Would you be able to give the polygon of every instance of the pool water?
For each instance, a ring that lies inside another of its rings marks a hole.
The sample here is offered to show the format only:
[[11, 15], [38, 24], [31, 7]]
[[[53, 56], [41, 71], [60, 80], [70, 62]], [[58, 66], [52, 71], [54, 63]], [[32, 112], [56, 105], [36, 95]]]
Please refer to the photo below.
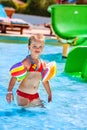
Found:
[[0, 43], [0, 129], [3, 130], [54, 130], [87, 130], [87, 82], [84, 82], [74, 77], [68, 76], [64, 73], [64, 68], [66, 60], [67, 59], [62, 59], [62, 54], [61, 56], [62, 51], [62, 47], [46, 45], [44, 49], [43, 53], [41, 56], [41, 58], [48, 62], [55, 60], [57, 64], [57, 72], [56, 76], [52, 79], [50, 80], [51, 90], [52, 88], [53, 98], [51, 103], [47, 103], [47, 95], [41, 83], [40, 84], [39, 90], [40, 96], [43, 101], [45, 105], [45, 108], [38, 108], [40, 107], [35, 108], [31, 108], [23, 109], [17, 106], [16, 98], [16, 94], [15, 92], [19, 83], [16, 83], [13, 92], [15, 96], [14, 102], [10, 104], [7, 103], [5, 98], [9, 81], [10, 79], [9, 69], [13, 64], [18, 62], [22, 60], [28, 53], [27, 44], [10, 44]]

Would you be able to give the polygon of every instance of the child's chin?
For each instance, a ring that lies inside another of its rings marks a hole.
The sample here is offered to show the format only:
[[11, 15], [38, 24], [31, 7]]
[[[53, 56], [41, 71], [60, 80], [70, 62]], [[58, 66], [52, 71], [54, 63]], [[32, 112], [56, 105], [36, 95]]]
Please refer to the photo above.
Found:
[[39, 52], [35, 52], [37, 53], [34, 55], [38, 57], [40, 54]]
[[41, 55], [36, 53], [35, 56], [35, 58], [37, 58]]

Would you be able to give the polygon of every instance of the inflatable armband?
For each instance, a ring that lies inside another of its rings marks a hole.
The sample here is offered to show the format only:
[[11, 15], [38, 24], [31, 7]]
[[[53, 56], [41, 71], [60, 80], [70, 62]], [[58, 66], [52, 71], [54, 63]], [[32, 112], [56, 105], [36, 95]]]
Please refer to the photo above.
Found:
[[27, 71], [23, 64], [21, 63], [23, 62], [20, 62], [16, 64], [11, 67], [10, 70], [11, 76], [16, 77], [18, 81], [22, 81], [26, 76], [28, 72]]
[[42, 75], [42, 81], [44, 82], [49, 80], [55, 76], [56, 72], [56, 62], [52, 61], [54, 62], [51, 62], [47, 64], [46, 63], [46, 68], [47, 69], [43, 70]]

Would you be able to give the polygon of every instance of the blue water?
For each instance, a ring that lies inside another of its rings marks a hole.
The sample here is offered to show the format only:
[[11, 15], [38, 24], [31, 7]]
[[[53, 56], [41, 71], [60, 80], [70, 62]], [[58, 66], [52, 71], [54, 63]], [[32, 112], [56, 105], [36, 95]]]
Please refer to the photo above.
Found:
[[10, 79], [9, 69], [13, 64], [18, 62], [22, 60], [28, 53], [27, 45], [25, 44], [10, 44], [0, 43], [0, 129], [3, 130], [54, 130], [87, 130], [87, 83], [82, 81], [81, 80], [74, 77], [68, 76], [63, 73], [66, 60], [61, 58], [62, 48], [62, 47], [53, 46], [47, 45], [45, 47], [42, 56], [41, 54], [41, 58], [49, 62], [55, 60], [57, 64], [57, 73], [55, 77], [51, 80], [50, 79], [50, 83], [53, 95], [53, 99], [51, 103], [47, 103], [47, 95], [41, 83], [40, 86], [39, 91], [41, 99], [44, 101], [45, 107], [46, 108], [31, 108], [23, 109], [17, 106], [16, 98], [16, 94], [15, 92], [19, 83], [16, 83], [13, 92], [15, 96], [15, 101], [10, 104], [7, 103], [5, 98], [9, 81]]

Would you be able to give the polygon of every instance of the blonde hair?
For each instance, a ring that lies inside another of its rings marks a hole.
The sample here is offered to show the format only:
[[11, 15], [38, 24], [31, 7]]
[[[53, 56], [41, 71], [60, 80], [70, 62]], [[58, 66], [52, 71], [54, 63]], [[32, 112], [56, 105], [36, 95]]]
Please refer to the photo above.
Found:
[[38, 34], [30, 36], [28, 45], [29, 45], [33, 42], [39, 42], [44, 44], [45, 38], [43, 34]]

